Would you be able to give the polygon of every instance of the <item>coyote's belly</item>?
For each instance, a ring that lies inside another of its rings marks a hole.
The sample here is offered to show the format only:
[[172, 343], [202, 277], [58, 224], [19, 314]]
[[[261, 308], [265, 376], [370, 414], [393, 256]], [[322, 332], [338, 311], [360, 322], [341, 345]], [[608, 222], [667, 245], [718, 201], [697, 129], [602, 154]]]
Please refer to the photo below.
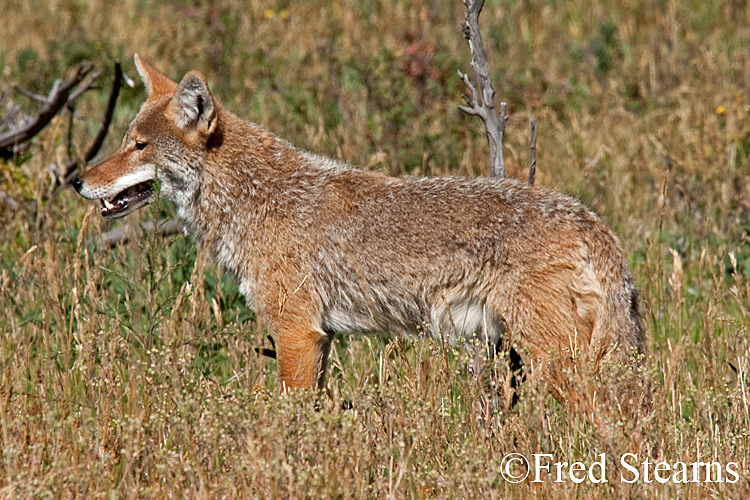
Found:
[[324, 331], [335, 333], [395, 333], [406, 335], [428, 336], [437, 340], [454, 343], [460, 340], [470, 340], [474, 337], [498, 347], [503, 330], [502, 321], [487, 303], [486, 298], [438, 294], [430, 301], [424, 296], [398, 296], [393, 288], [380, 290], [375, 287], [368, 287], [365, 291], [350, 293], [343, 292], [334, 297], [324, 294], [324, 311], [322, 315], [322, 327]]

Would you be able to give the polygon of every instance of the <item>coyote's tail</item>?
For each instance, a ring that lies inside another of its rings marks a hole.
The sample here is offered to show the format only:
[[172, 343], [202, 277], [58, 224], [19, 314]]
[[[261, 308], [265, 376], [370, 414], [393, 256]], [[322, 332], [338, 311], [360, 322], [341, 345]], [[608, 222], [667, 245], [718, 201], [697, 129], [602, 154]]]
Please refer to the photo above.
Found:
[[[650, 391], [642, 369], [647, 349], [645, 333], [641, 317], [639, 303], [639, 295], [626, 261], [614, 236], [609, 232], [605, 235], [598, 236], [613, 240], [607, 245], [597, 247], [604, 250], [601, 255], [592, 255], [592, 263], [597, 270], [602, 291], [599, 320], [593, 333], [591, 346], [599, 379], [604, 382], [609, 381], [604, 388], [606, 394], [603, 398], [618, 401], [615, 406], [628, 413], [646, 411], [650, 408]], [[613, 249], [617, 250], [617, 255], [612, 254]]]

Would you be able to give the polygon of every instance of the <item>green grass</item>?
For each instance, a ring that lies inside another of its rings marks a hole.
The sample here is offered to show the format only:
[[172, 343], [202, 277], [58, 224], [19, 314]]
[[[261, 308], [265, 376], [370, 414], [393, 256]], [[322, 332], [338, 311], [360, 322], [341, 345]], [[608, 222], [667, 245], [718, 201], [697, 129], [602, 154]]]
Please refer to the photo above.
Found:
[[[606, 436], [589, 416], [564, 411], [539, 382], [524, 383], [519, 404], [508, 410], [488, 383], [504, 384], [505, 366], [496, 362], [480, 383], [465, 371], [465, 353], [428, 342], [362, 337], [338, 338], [332, 354], [327, 395], [318, 402], [308, 393], [280, 394], [275, 361], [257, 356], [255, 348], [271, 347], [234, 283], [208, 262], [189, 237], [147, 237], [109, 250], [97, 247], [98, 234], [114, 227], [72, 191], [52, 196], [47, 165], [65, 158], [66, 117], [56, 120], [18, 161], [0, 164], [0, 188], [23, 206], [14, 212], [0, 203], [0, 498], [222, 498], [741, 498], [750, 488], [750, 239], [750, 183], [747, 172], [750, 143], [750, 10], [742, 2], [542, 1], [488, 1], [480, 19], [498, 98], [509, 102], [505, 168], [512, 177], [526, 177], [530, 116], [539, 120], [537, 182], [577, 196], [602, 215], [620, 237], [640, 290], [650, 345], [644, 375], [653, 387], [653, 414], [622, 422], [621, 432]], [[45, 93], [67, 67], [85, 58], [109, 70], [115, 57], [136, 80], [131, 53], [138, 52], [175, 79], [191, 67], [203, 71], [216, 95], [236, 114], [261, 124], [298, 146], [393, 175], [485, 175], [489, 157], [481, 123], [457, 112], [462, 87], [455, 70], [470, 71], [468, 48], [459, 28], [464, 6], [455, 1], [166, 2], [122, 0], [115, 11], [106, 1], [8, 1], [0, 41], [0, 84]], [[511, 452], [552, 454], [559, 461], [592, 463], [606, 452], [608, 483], [509, 483], [500, 476], [502, 457]], [[667, 462], [738, 462], [738, 483], [621, 483], [619, 458], [624, 452]], [[95, 133], [108, 96], [105, 90], [88, 92], [78, 104], [74, 146], [83, 151]], [[112, 152], [145, 96], [140, 82], [134, 89], [124, 88], [105, 149]], [[168, 205], [128, 217], [131, 223], [174, 215]], [[15, 101], [33, 111], [36, 105], [13, 93]]]

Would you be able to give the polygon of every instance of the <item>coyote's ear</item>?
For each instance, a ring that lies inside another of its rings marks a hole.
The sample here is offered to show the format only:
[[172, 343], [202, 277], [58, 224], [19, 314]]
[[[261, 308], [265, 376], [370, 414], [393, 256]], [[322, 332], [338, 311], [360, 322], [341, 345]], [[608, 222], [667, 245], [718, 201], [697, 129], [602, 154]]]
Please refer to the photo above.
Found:
[[217, 122], [216, 108], [205, 77], [199, 71], [193, 70], [185, 75], [178, 86], [171, 103], [171, 110], [174, 123], [180, 128], [187, 131], [196, 130], [206, 135], [210, 135], [215, 130]]
[[137, 54], [134, 57], [135, 66], [145, 85], [149, 96], [169, 94], [175, 91], [178, 84], [157, 70]]

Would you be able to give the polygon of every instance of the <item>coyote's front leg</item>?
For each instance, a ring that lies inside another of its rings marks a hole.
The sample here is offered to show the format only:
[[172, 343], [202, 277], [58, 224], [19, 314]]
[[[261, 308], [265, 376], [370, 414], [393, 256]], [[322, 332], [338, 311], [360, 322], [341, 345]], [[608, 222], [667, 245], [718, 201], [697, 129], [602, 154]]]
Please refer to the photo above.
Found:
[[304, 326], [303, 324], [287, 325], [277, 329], [274, 333], [276, 339], [277, 355], [280, 379], [285, 389], [312, 387], [322, 388], [324, 383], [326, 366], [331, 343], [331, 338], [320, 330]]
[[323, 388], [327, 363], [332, 337], [322, 330], [312, 293], [306, 289], [304, 279], [295, 287], [289, 287], [280, 279], [274, 279], [276, 286], [270, 287], [264, 294], [262, 305], [264, 311], [263, 315], [274, 337], [280, 378], [284, 389], [313, 387]]

